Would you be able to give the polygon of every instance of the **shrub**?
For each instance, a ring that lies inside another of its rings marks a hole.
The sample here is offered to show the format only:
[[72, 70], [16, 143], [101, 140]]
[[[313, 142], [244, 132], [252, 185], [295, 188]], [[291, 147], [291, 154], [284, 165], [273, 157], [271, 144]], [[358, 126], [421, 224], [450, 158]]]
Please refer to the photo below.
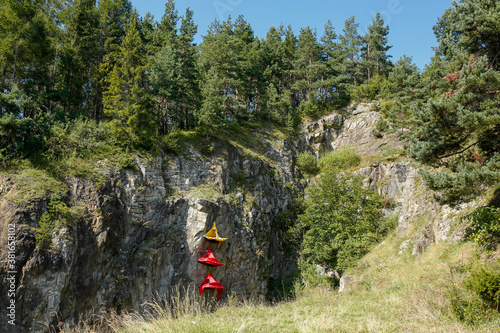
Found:
[[324, 155], [320, 158], [318, 163], [322, 170], [326, 170], [330, 169], [339, 170], [345, 170], [351, 167], [359, 165], [361, 161], [361, 157], [354, 149], [350, 148], [345, 148], [341, 150], [329, 152]]
[[178, 142], [179, 140], [179, 136], [180, 134], [178, 129], [174, 127], [174, 129], [164, 136], [163, 140], [161, 145], [163, 150], [168, 153], [179, 154], [181, 153], [181, 148]]
[[387, 121], [383, 118], [381, 118], [376, 124], [375, 128], [372, 132], [374, 136], [379, 138], [383, 137], [383, 133], [386, 131], [387, 127]]
[[137, 163], [134, 158], [134, 157], [128, 154], [123, 154], [119, 156], [118, 163], [122, 169], [127, 169], [136, 170], [137, 168]]
[[351, 95], [352, 99], [360, 102], [365, 101], [370, 101], [375, 100], [378, 96], [384, 89], [387, 84], [387, 80], [383, 77], [379, 75], [373, 77], [367, 82], [355, 87]]
[[470, 270], [471, 276], [464, 281], [465, 287], [477, 294], [486, 305], [499, 311], [500, 309], [500, 264], [489, 266], [483, 263]]
[[482, 321], [490, 320], [494, 318], [500, 318], [499, 314], [500, 308], [500, 264], [488, 265], [484, 262], [471, 266], [468, 270], [470, 274], [465, 280], [462, 287], [455, 284], [451, 290], [448, 296], [453, 314], [460, 320], [470, 325], [475, 325]]
[[485, 249], [490, 250], [494, 248], [496, 244], [500, 242], [500, 208], [497, 208], [489, 206], [478, 207], [474, 212], [463, 217], [462, 220], [469, 223], [467, 234], [467, 237], [475, 241], [479, 245]]
[[448, 300], [449, 300], [452, 312], [459, 320], [465, 323], [470, 325], [474, 325], [486, 319], [486, 309], [484, 304], [478, 296], [478, 295], [471, 291], [460, 287], [456, 285], [451, 290], [448, 295]]
[[46, 212], [44, 212], [39, 222], [39, 226], [36, 231], [35, 237], [37, 246], [43, 249], [47, 249], [50, 247], [52, 240], [52, 233], [55, 227], [59, 223], [63, 223], [66, 227], [70, 226], [71, 221], [74, 219], [74, 215], [72, 211], [65, 203], [61, 201], [61, 197], [57, 195], [53, 195], [50, 202], [48, 203]]
[[318, 171], [317, 163], [316, 159], [313, 155], [308, 152], [302, 152], [297, 155], [297, 161], [296, 159], [297, 168], [301, 171], [307, 174], [312, 175], [316, 174]]

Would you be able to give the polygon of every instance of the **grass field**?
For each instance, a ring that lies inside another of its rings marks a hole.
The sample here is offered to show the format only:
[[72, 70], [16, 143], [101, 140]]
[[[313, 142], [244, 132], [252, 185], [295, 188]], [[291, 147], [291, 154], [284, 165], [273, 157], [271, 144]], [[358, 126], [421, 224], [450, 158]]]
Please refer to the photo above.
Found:
[[477, 325], [469, 326], [457, 320], [451, 312], [448, 297], [451, 288], [459, 286], [465, 273], [458, 268], [478, 259], [472, 243], [451, 244], [447, 243], [436, 244], [423, 254], [415, 257], [410, 253], [410, 249], [401, 252], [400, 247], [403, 239], [393, 234], [362, 259], [357, 267], [345, 273], [355, 275], [355, 281], [346, 292], [339, 293], [335, 288], [298, 286], [293, 299], [274, 304], [259, 304], [239, 303], [231, 297], [224, 303], [212, 302], [211, 312], [204, 309], [211, 307], [202, 303], [194, 290], [186, 296], [175, 298], [171, 311], [152, 303], [149, 313], [141, 316], [133, 314], [109, 317], [106, 322], [114, 332], [121, 333], [144, 332], [241, 332], [500, 332], [500, 317], [496, 317]]

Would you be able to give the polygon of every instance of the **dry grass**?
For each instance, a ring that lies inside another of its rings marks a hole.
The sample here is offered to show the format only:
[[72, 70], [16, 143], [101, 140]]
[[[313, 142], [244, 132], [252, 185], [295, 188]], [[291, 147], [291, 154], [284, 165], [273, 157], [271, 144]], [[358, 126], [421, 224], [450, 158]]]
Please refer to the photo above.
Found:
[[356, 283], [347, 291], [339, 294], [336, 290], [324, 288], [298, 289], [296, 299], [274, 305], [254, 304], [236, 304], [235, 299], [229, 299], [228, 303], [213, 307], [212, 312], [204, 311], [206, 305], [201, 304], [197, 295], [191, 294], [178, 298], [172, 311], [153, 303], [152, 310], [144, 316], [128, 315], [114, 321], [112, 327], [114, 332], [120, 333], [137, 332], [320, 332], [499, 332], [499, 322], [486, 323], [478, 327], [469, 327], [457, 321], [450, 312], [447, 295], [450, 286], [460, 276], [452, 276], [453, 267], [474, 260], [474, 252], [471, 244], [436, 244], [420, 257], [414, 257], [407, 251], [402, 254], [398, 254], [402, 238], [394, 236], [377, 247], [359, 263], [358, 267], [347, 273], [357, 276]]

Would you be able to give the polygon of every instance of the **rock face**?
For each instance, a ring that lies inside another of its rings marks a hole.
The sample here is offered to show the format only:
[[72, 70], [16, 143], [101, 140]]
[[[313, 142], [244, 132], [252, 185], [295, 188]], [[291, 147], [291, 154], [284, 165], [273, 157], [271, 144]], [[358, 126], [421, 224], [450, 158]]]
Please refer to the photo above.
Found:
[[[410, 237], [402, 245], [401, 251], [411, 247], [413, 254], [420, 254], [432, 244], [441, 241], [457, 241], [463, 237], [463, 230], [452, 230], [452, 225], [455, 216], [459, 216], [464, 210], [469, 210], [478, 204], [474, 202], [453, 207], [447, 205], [441, 206], [435, 198], [435, 194], [424, 186], [418, 173], [418, 169], [411, 166], [412, 162], [406, 158], [406, 162], [392, 163], [375, 163], [369, 167], [362, 168], [357, 172], [364, 177], [365, 186], [376, 188], [387, 200], [387, 207], [383, 210], [386, 215], [394, 213], [398, 214], [398, 235]], [[305, 126], [305, 134], [302, 140], [304, 148], [315, 152], [318, 157], [324, 152], [350, 147], [354, 149], [362, 156], [373, 155], [381, 156], [403, 153], [405, 142], [401, 135], [406, 131], [402, 129], [378, 138], [373, 134], [375, 127], [381, 116], [378, 112], [370, 110], [375, 106], [371, 103], [362, 103], [348, 107], [343, 115], [337, 114], [328, 116]]]
[[[81, 315], [106, 311], [140, 310], [143, 303], [170, 293], [172, 287], [197, 288], [208, 272], [208, 267], [196, 262], [210, 246], [218, 260], [226, 265], [209, 270], [217, 281], [226, 287], [223, 298], [230, 294], [245, 299], [264, 300], [270, 279], [277, 280], [294, 271], [296, 262], [284, 256], [282, 231], [273, 221], [297, 197], [303, 195], [303, 186], [293, 165], [296, 150], [309, 149], [319, 155], [323, 152], [350, 146], [363, 155], [385, 156], [403, 151], [402, 131], [375, 137], [373, 130], [381, 116], [372, 110], [370, 104], [360, 104], [341, 114], [334, 114], [307, 125], [300, 142], [267, 142], [265, 156], [261, 159], [232, 146], [214, 147], [215, 153], [208, 157], [191, 148], [185, 155], [174, 157], [160, 157], [148, 161], [137, 158], [135, 170], [114, 169], [102, 164], [99, 169], [102, 176], [95, 180], [74, 177], [64, 180], [68, 189], [62, 200], [70, 207], [81, 211], [68, 223], [57, 225], [52, 233], [50, 249], [41, 250], [35, 237], [42, 215], [47, 209], [49, 198], [42, 196], [23, 204], [16, 200], [21, 191], [13, 180], [0, 176], [0, 267], [2, 274], [1, 295], [15, 295], [0, 298], [0, 316], [5, 319], [12, 312], [9, 308], [11, 299], [15, 300], [14, 313], [16, 326], [8, 325], [2, 332], [40, 331], [44, 326], [65, 322], [75, 324]], [[469, 206], [454, 207], [440, 206], [422, 183], [416, 169], [407, 162], [376, 163], [357, 171], [364, 177], [365, 185], [377, 188], [387, 199], [385, 214], [398, 214], [398, 233], [403, 239], [400, 250], [419, 254], [435, 242], [460, 239], [461, 233], [450, 228], [455, 215]], [[215, 221], [221, 236], [230, 238], [219, 246], [202, 238]], [[354, 283], [354, 277], [345, 276], [341, 281], [342, 289]], [[205, 290], [203, 297], [214, 297], [214, 293]], [[11, 250], [11, 238], [15, 242]]]
[[372, 105], [369, 103], [361, 103], [355, 106], [351, 106], [347, 108], [344, 114], [338, 114], [330, 115], [305, 126], [305, 135], [301, 143], [315, 152], [318, 157], [321, 152], [341, 149], [345, 147], [355, 147], [358, 152], [363, 155], [376, 154], [380, 154], [383, 150], [394, 149], [401, 149], [403, 145], [402, 141], [398, 140], [396, 134], [388, 135], [381, 139], [377, 139], [373, 133], [375, 126], [382, 117], [377, 111], [371, 111]]
[[[69, 207], [80, 205], [85, 213], [66, 225], [58, 225], [52, 233], [50, 250], [42, 250], [36, 246], [35, 231], [42, 214], [47, 208], [48, 198], [40, 198], [26, 205], [15, 204], [16, 184], [7, 179], [0, 179], [0, 244], [2, 260], [7, 258], [7, 234], [9, 225], [15, 225], [15, 269], [10, 269], [4, 260], [1, 265], [2, 272], [14, 271], [16, 291], [15, 318], [16, 326], [8, 325], [7, 330], [12, 332], [39, 331], [45, 326], [64, 322], [71, 324], [77, 322], [80, 315], [90, 312], [99, 313], [112, 309], [119, 311], [132, 309], [140, 310], [143, 303], [161, 295], [168, 295], [173, 286], [197, 288], [208, 272], [208, 267], [197, 262], [210, 246], [218, 259], [226, 265], [209, 270], [211, 274], [226, 287], [223, 298], [229, 293], [245, 299], [264, 300], [270, 276], [278, 279], [285, 271], [293, 270], [293, 261], [287, 262], [284, 258], [278, 230], [271, 229], [273, 218], [285, 209], [293, 198], [302, 194], [302, 187], [294, 181], [298, 175], [292, 166], [293, 148], [285, 141], [269, 146], [268, 163], [244, 154], [234, 147], [224, 147], [221, 152], [208, 158], [193, 150], [189, 154], [172, 159], [164, 157], [148, 162], [136, 159], [137, 170], [121, 170], [102, 167], [103, 177], [99, 182], [73, 177], [65, 180], [69, 190], [64, 200]], [[230, 238], [221, 244], [210, 243], [202, 237], [212, 226], [216, 222], [220, 236]], [[9, 299], [2, 296], [0, 316], [7, 319]], [[6, 296], [8, 285], [4, 273], [0, 293]], [[204, 298], [213, 296], [210, 292], [204, 291]]]

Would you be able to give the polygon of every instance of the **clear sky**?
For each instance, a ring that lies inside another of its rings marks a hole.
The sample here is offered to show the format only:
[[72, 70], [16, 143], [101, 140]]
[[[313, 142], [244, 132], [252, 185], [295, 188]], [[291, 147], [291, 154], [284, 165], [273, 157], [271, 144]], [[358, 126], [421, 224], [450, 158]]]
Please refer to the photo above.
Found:
[[[256, 35], [263, 39], [271, 26], [278, 26], [282, 23], [286, 26], [290, 24], [297, 35], [301, 28], [309, 26], [317, 29], [318, 39], [322, 36], [325, 24], [330, 18], [337, 33], [341, 33], [346, 19], [354, 15], [359, 26], [360, 33], [364, 34], [368, 25], [377, 12], [381, 12], [383, 19], [389, 26], [389, 44], [394, 46], [389, 52], [395, 62], [403, 55], [412, 56], [415, 63], [422, 69], [428, 64], [433, 53], [431, 48], [437, 44], [432, 28], [444, 11], [451, 6], [452, 0], [321, 0], [314, 1], [279, 0], [176, 0], [176, 5], [179, 15], [183, 16], [187, 7], [194, 11], [194, 20], [198, 27], [198, 32], [195, 41], [199, 44], [206, 33], [208, 26], [216, 19], [223, 21], [230, 15], [235, 18], [241, 14], [251, 25]], [[165, 10], [164, 1], [160, 0], [132, 0], [133, 5], [137, 8], [141, 16], [145, 15], [149, 10], [158, 22]]]

